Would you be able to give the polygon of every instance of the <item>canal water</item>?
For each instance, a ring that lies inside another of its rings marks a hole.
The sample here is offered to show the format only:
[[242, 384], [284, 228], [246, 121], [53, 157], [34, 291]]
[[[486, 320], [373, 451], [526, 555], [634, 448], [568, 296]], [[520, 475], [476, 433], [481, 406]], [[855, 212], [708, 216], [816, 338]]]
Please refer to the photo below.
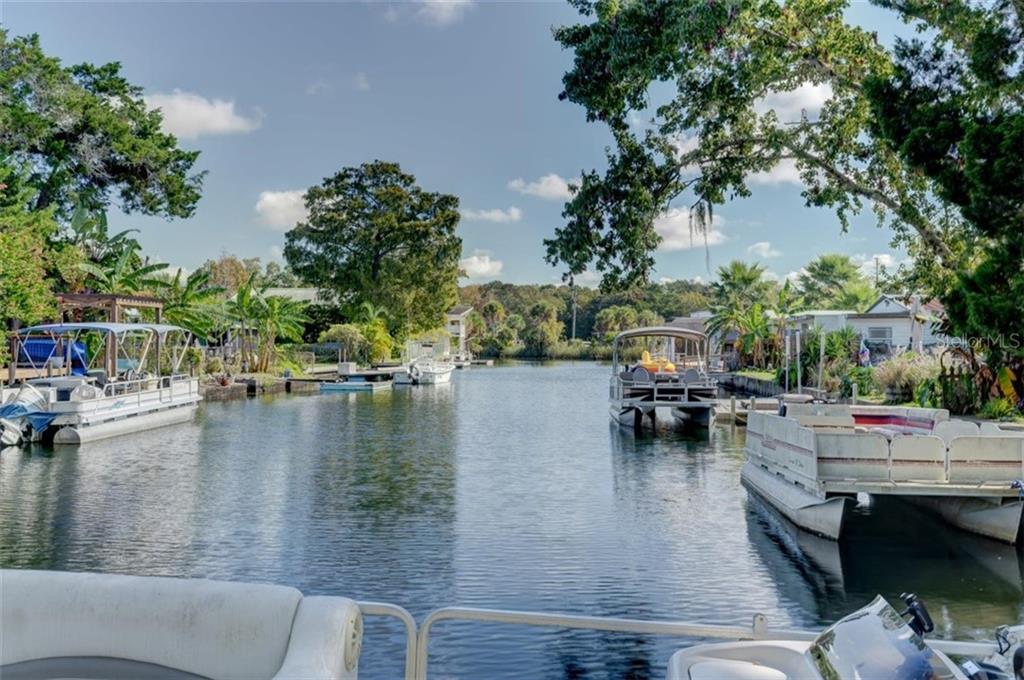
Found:
[[[641, 440], [608, 425], [606, 367], [587, 363], [523, 364], [457, 372], [452, 384], [370, 394], [297, 396], [203, 405], [195, 423], [68, 449], [5, 450], [0, 456], [0, 562], [2, 566], [261, 581], [294, 585], [305, 592], [400, 603], [418, 617], [439, 606], [462, 605], [746, 625], [760, 611], [776, 626], [821, 626], [868, 602], [877, 592], [892, 598], [913, 590], [927, 603], [943, 637], [990, 638], [994, 625], [1024, 621], [1022, 557], [1016, 549], [949, 529], [909, 506], [886, 504], [858, 507], [841, 545], [800, 533], [749, 498], [739, 481], [744, 433], [720, 427], [709, 436], [688, 438], [668, 433]], [[443, 622], [434, 631], [430, 668], [441, 678], [658, 678], [678, 640], [657, 637]], [[402, 642], [396, 625], [369, 621], [361, 669], [363, 678], [394, 678], [401, 674]]]

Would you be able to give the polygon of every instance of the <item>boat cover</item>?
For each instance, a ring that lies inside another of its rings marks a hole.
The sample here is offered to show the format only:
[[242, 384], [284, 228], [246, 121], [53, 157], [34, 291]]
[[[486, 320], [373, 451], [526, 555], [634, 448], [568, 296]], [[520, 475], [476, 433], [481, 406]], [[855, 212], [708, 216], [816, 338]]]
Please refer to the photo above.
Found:
[[13, 403], [0, 406], [0, 418], [13, 419], [24, 417], [31, 425], [34, 431], [41, 432], [45, 430], [52, 422], [56, 418], [58, 414], [41, 411], [31, 411], [22, 404], [18, 403]]

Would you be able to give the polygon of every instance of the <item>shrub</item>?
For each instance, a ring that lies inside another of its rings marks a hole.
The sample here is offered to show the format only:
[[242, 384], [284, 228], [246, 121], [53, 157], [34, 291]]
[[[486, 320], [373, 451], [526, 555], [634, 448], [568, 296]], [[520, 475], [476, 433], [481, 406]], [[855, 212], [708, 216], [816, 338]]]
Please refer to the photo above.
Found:
[[929, 357], [922, 356], [912, 352], [907, 352], [879, 364], [874, 370], [874, 382], [886, 395], [888, 401], [906, 401], [914, 395], [915, 391], [923, 381], [936, 378], [940, 372], [938, 362]]
[[1019, 415], [1015, 406], [1008, 398], [992, 398], [979, 410], [978, 415], [983, 418], [993, 420], [1006, 420], [1013, 419]]
[[221, 358], [217, 357], [211, 357], [206, 360], [203, 370], [205, 374], [220, 374], [224, 372], [224, 364]]
[[858, 395], [864, 396], [870, 393], [874, 390], [874, 370], [870, 367], [853, 367], [841, 374], [841, 381], [839, 389], [840, 396], [843, 398], [850, 398], [853, 394], [853, 385], [856, 384]]

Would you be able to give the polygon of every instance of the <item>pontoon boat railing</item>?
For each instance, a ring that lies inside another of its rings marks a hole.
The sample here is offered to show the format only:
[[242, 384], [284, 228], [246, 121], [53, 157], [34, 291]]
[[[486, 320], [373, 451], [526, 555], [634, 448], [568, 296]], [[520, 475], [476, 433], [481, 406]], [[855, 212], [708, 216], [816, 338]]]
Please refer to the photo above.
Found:
[[[151, 403], [164, 403], [173, 400], [175, 396], [184, 396], [191, 397], [199, 394], [198, 381], [187, 374], [176, 374], [171, 376], [157, 376], [127, 380], [120, 380], [108, 383], [101, 388], [95, 387], [101, 392], [99, 397], [85, 401], [59, 402], [63, 404], [74, 404], [78, 413], [86, 413], [95, 411], [101, 407], [100, 400], [116, 398], [121, 399], [134, 399], [136, 406], [141, 408], [144, 402]], [[185, 390], [175, 390], [176, 386], [184, 384]], [[155, 383], [156, 387], [150, 387]]]
[[404, 680], [414, 680], [416, 667], [416, 651], [418, 639], [418, 629], [414, 618], [406, 609], [392, 604], [376, 602], [357, 602], [363, 616], [369, 616], [393, 618], [398, 620], [405, 626], [406, 647]]
[[[767, 618], [762, 614], [755, 614], [749, 627], [741, 626], [711, 625], [662, 620], [645, 620], [521, 611], [456, 607], [448, 607], [433, 611], [425, 617], [420, 627], [417, 639], [414, 677], [418, 680], [427, 680], [428, 674], [430, 633], [435, 623], [443, 621], [470, 621], [544, 627], [551, 627], [709, 639], [742, 640], [814, 640], [821, 632], [799, 629], [769, 629]], [[997, 649], [995, 642], [969, 642], [929, 639], [925, 641], [933, 648], [947, 654], [981, 657], [994, 653]]]

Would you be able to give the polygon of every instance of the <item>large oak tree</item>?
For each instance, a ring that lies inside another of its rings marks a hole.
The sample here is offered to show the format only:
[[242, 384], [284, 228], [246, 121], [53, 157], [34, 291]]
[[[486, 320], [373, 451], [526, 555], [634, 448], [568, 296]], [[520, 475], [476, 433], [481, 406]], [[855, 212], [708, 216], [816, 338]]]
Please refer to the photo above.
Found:
[[457, 300], [461, 239], [455, 234], [459, 218], [457, 196], [427, 191], [418, 186], [414, 177], [402, 171], [397, 163], [378, 161], [345, 168], [307, 191], [305, 201], [309, 216], [286, 235], [285, 257], [295, 273], [304, 280], [334, 295], [339, 303], [353, 309], [366, 302], [386, 310], [388, 326], [398, 336], [441, 326], [445, 313]]
[[42, 52], [38, 35], [12, 38], [0, 27], [0, 157], [12, 165], [29, 170], [25, 181], [35, 190], [30, 208], [36, 210], [51, 208], [59, 221], [69, 219], [76, 204], [90, 210], [103, 210], [115, 195], [124, 211], [171, 217], [188, 217], [193, 214], [200, 195], [203, 174], [192, 171], [200, 152], [180, 149], [174, 136], [161, 131], [162, 114], [145, 106], [141, 88], [128, 82], [121, 74], [119, 63], [66, 65]]

